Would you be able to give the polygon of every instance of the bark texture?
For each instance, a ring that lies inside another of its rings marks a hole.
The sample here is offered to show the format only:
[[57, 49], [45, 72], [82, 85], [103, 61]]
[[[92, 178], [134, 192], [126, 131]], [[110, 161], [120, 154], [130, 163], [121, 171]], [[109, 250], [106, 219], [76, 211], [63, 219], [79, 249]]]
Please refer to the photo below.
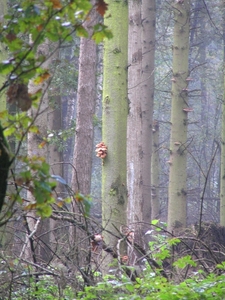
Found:
[[127, 144], [127, 166], [128, 206], [128, 216], [130, 224], [137, 221], [141, 221], [150, 222], [151, 216], [151, 165], [152, 143], [152, 121], [154, 93], [154, 64], [155, 42], [155, 1], [151, 0], [143, 1], [129, 1], [129, 38], [128, 57], [129, 61], [128, 76], [128, 92], [129, 104]]
[[188, 81], [189, 83], [188, 74], [189, 36], [190, 1], [188, 0], [178, 1], [174, 4], [174, 24], [173, 59], [173, 66], [172, 89], [171, 127], [170, 148], [170, 158], [168, 162], [170, 167], [169, 182], [169, 192], [168, 215], [168, 229], [170, 230], [186, 226], [186, 188], [187, 174], [186, 169], [187, 153], [186, 149], [187, 145], [187, 128], [188, 114], [191, 110], [188, 106]]
[[[108, 153], [106, 157], [103, 161], [102, 172], [102, 217], [103, 227], [118, 236], [118, 232], [115, 227], [119, 230], [121, 225], [126, 223], [127, 196], [126, 179], [126, 140], [127, 108], [127, 47], [128, 25], [127, 16], [128, 18], [128, 10], [126, 1], [116, 1], [110, 0], [106, 2], [110, 5], [105, 18], [105, 24], [113, 31], [113, 38], [109, 40], [105, 40], [104, 46], [103, 83], [103, 140], [108, 148]], [[105, 242], [115, 248], [118, 239], [110, 234], [105, 233]]]
[[130, 227], [134, 222], [143, 221], [143, 196], [142, 191], [143, 187], [142, 168], [143, 153], [142, 142], [142, 125], [141, 90], [142, 59], [142, 55], [141, 34], [142, 30], [141, 17], [141, 1], [129, 1], [129, 33], [128, 56], [128, 62], [129, 66], [128, 71], [128, 99], [129, 105], [127, 123], [127, 177], [128, 199], [128, 220]]
[[[220, 181], [220, 224], [221, 226], [225, 226], [225, 13], [224, 11], [223, 18], [224, 23], [223, 28], [223, 48], [224, 54], [223, 61], [224, 67], [223, 65], [224, 81], [224, 90], [222, 106], [222, 121], [221, 140], [221, 162]], [[222, 0], [223, 6], [224, 9], [225, 7], [224, 0], [223, 2]]]
[[155, 22], [156, 16], [155, 9], [155, 0], [143, 0], [142, 3], [142, 56], [143, 54], [142, 63], [141, 90], [142, 100], [141, 104], [142, 118], [142, 144], [143, 158], [142, 162], [143, 194], [143, 221], [149, 223], [151, 220], [151, 167], [152, 145], [152, 130], [153, 114], [154, 92], [154, 73], [155, 51]]
[[[76, 131], [74, 152], [73, 159], [73, 164], [75, 168], [72, 172], [72, 183], [71, 185], [74, 192], [80, 192], [85, 195], [90, 194], [91, 184], [92, 157], [93, 149], [94, 126], [93, 121], [95, 111], [96, 93], [96, 68], [97, 54], [96, 43], [90, 38], [81, 38], [80, 43], [79, 71], [78, 84], [77, 104], [76, 119]], [[88, 31], [89, 26], [93, 26], [98, 17], [98, 12], [94, 9], [85, 25]]]
[[[7, 8], [7, 1], [5, 0], [1, 0], [0, 3], [0, 21], [1, 23], [4, 22], [4, 15], [6, 14]], [[2, 91], [0, 94], [0, 111], [2, 111], [6, 109], [6, 98], [4, 93]], [[3, 45], [0, 44], [0, 61], [4, 61], [7, 57], [7, 53], [3, 46]], [[5, 76], [1, 74], [0, 75], [0, 87], [1, 87], [5, 80]]]

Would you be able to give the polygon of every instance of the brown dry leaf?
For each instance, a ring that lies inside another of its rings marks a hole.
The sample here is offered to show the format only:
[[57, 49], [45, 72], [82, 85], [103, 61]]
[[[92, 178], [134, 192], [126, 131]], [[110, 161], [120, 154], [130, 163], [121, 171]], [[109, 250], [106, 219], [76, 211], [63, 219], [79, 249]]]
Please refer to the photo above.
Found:
[[108, 8], [108, 4], [104, 2], [106, 1], [103, 0], [98, 0], [96, 4], [97, 6], [96, 10], [98, 11], [101, 16], [104, 16], [105, 13]]
[[48, 142], [44, 140], [44, 141], [41, 142], [38, 146], [38, 148], [42, 149], [47, 143]]
[[19, 186], [21, 186], [22, 185], [24, 181], [23, 178], [17, 178], [15, 181], [15, 183]]
[[28, 204], [28, 205], [24, 207], [24, 210], [32, 210], [36, 208], [36, 203], [32, 203]]
[[43, 28], [43, 25], [41, 24], [37, 26], [37, 30], [40, 32]]
[[60, 1], [58, 0], [50, 0], [51, 3], [53, 3], [53, 8], [56, 9], [61, 9], [62, 7], [62, 5]]
[[23, 84], [17, 84], [17, 83], [10, 86], [9, 87], [7, 93], [7, 101], [9, 104], [13, 104], [14, 102], [22, 111], [26, 111], [31, 108], [32, 101], [28, 93], [28, 89], [27, 85]]
[[36, 84], [41, 84], [42, 83], [46, 80], [51, 76], [49, 72], [48, 74], [47, 70], [46, 72], [36, 78], [34, 81]]
[[57, 204], [58, 207], [63, 207], [64, 203], [64, 201], [58, 201]]
[[8, 40], [9, 41], [11, 42], [17, 38], [17, 36], [13, 33], [11, 32], [7, 34], [6, 37]]

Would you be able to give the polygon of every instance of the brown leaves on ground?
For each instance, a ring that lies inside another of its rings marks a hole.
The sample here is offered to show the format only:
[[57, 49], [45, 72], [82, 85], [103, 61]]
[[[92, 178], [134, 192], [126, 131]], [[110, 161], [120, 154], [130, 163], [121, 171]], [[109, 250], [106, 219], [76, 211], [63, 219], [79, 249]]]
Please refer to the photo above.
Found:
[[104, 2], [106, 1], [103, 0], [98, 0], [96, 4], [96, 9], [101, 16], [103, 17], [105, 13], [108, 8], [108, 4]]
[[9, 104], [13, 104], [15, 103], [22, 111], [26, 111], [31, 108], [32, 101], [28, 93], [28, 86], [24, 84], [20, 83], [16, 83], [9, 86], [7, 93], [7, 101]]

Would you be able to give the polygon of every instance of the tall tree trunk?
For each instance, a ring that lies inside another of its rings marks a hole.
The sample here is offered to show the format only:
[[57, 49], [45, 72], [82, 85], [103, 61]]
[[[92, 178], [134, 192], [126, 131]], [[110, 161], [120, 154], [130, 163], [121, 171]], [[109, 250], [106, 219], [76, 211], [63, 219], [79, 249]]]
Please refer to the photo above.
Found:
[[[6, 14], [7, 8], [7, 1], [5, 0], [0, 0], [0, 21], [1, 23], [4, 22], [4, 15]], [[0, 111], [2, 111], [6, 109], [6, 98], [4, 94], [2, 93], [0, 93]], [[1, 62], [5, 60], [7, 56], [7, 53], [2, 44], [0, 44], [0, 60]], [[5, 76], [1, 74], [0, 75], [0, 88], [3, 84], [5, 79]]]
[[[223, 77], [224, 83], [224, 89], [222, 107], [222, 121], [221, 140], [221, 162], [220, 181], [220, 225], [225, 226], [225, 11], [223, 14], [223, 67], [224, 79]], [[223, 0], [222, 2], [223, 6], [221, 7], [225, 8], [225, 5]]]
[[[60, 88], [54, 83], [55, 75], [53, 81], [51, 85], [50, 92], [48, 92], [48, 107], [47, 122], [47, 126], [49, 130], [54, 132], [54, 134], [58, 134], [62, 130], [63, 126], [62, 121], [62, 103], [61, 99]], [[49, 143], [47, 150], [47, 161], [50, 166], [51, 173], [63, 177], [63, 163], [62, 165], [63, 158], [62, 151], [59, 151], [59, 145], [56, 143]], [[63, 230], [59, 234], [59, 230], [55, 231], [55, 229], [59, 223], [54, 220], [50, 218], [44, 221], [47, 226], [49, 230], [49, 234], [45, 235], [44, 237], [46, 244], [50, 246], [53, 251], [56, 251], [57, 246], [57, 242], [63, 234]], [[59, 181], [55, 190], [57, 194], [57, 198], [65, 198], [65, 194], [63, 193], [65, 188]], [[52, 62], [59, 60], [59, 51], [57, 51], [52, 59], [51, 58]], [[56, 67], [54, 63], [52, 68]]]
[[142, 146], [143, 158], [142, 162], [143, 196], [143, 221], [149, 223], [151, 219], [151, 167], [152, 145], [152, 133], [153, 125], [152, 127], [153, 117], [154, 89], [154, 77], [155, 55], [155, 39], [156, 9], [155, 0], [142, 0], [142, 59], [141, 93], [142, 95], [141, 107], [142, 125]]
[[143, 196], [142, 192], [143, 188], [142, 167], [143, 156], [142, 141], [142, 119], [141, 96], [141, 85], [142, 57], [141, 32], [142, 32], [141, 15], [141, 1], [131, 0], [129, 3], [129, 24], [128, 47], [128, 99], [129, 105], [127, 123], [127, 177], [128, 199], [128, 221], [130, 226], [133, 222], [143, 221]]
[[[92, 153], [93, 155], [94, 124], [94, 118], [96, 98], [96, 72], [97, 50], [96, 43], [91, 38], [91, 33], [89, 26], [93, 26], [98, 19], [99, 15], [94, 8], [89, 18], [85, 23], [85, 27], [89, 33], [89, 38], [81, 38], [80, 43], [78, 86], [76, 118], [76, 132], [73, 159], [72, 179], [71, 186], [75, 193], [81, 193], [85, 195], [89, 195], [91, 191]], [[77, 228], [72, 228], [71, 233], [71, 242], [75, 250], [77, 259], [76, 263], [78, 267], [84, 266], [89, 264], [88, 253], [86, 249], [90, 248], [87, 236]], [[78, 208], [75, 202], [73, 208], [74, 212], [79, 213]]]
[[[118, 236], [118, 232], [115, 228], [119, 230], [121, 225], [126, 223], [127, 196], [126, 181], [126, 136], [127, 114], [127, 47], [128, 25], [128, 13], [127, 2], [123, 0], [119, 1], [108, 0], [109, 7], [105, 18], [105, 24], [113, 31], [113, 38], [109, 40], [105, 40], [104, 46], [103, 81], [103, 116], [102, 120], [103, 140], [108, 148], [108, 153], [106, 157], [103, 161], [102, 172], [102, 222], [104, 228]], [[106, 232], [104, 234], [105, 242], [115, 248], [118, 239], [114, 236]]]
[[143, 0], [141, 6], [141, 1], [129, 1], [129, 41], [128, 56], [129, 60], [128, 77], [128, 92], [129, 104], [127, 144], [127, 165], [128, 205], [128, 213], [129, 223], [140, 221], [150, 222], [151, 216], [151, 165], [152, 143], [152, 123], [154, 92], [154, 64], [155, 42], [155, 0]]
[[183, 1], [177, 1], [174, 5], [174, 24], [173, 59], [173, 67], [172, 90], [171, 126], [170, 149], [170, 158], [169, 162], [170, 167], [169, 182], [169, 192], [168, 215], [168, 229], [170, 230], [186, 226], [186, 188], [187, 174], [186, 169], [187, 153], [186, 149], [187, 145], [187, 128], [188, 112], [190, 109], [188, 106], [188, 65], [189, 43], [189, 31], [190, 9], [190, 0], [185, 0]]
[[[91, 38], [81, 38], [80, 44], [79, 68], [77, 101], [76, 120], [76, 131], [74, 152], [73, 159], [73, 164], [75, 168], [72, 172], [72, 183], [71, 185], [74, 192], [80, 192], [86, 195], [90, 194], [91, 186], [92, 155], [93, 151], [94, 124], [93, 123], [95, 110], [96, 94], [96, 69], [97, 51], [96, 44]], [[98, 19], [98, 14], [96, 10], [93, 10], [92, 14], [86, 24], [87, 27]]]

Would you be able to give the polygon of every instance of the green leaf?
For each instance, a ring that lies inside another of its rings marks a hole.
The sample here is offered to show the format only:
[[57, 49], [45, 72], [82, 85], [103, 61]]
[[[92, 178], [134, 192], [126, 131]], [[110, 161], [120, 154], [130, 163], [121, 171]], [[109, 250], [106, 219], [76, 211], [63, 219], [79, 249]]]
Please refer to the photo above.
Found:
[[181, 269], [185, 268], [188, 265], [194, 266], [195, 267], [196, 266], [196, 262], [192, 259], [190, 255], [188, 255], [183, 257], [182, 257], [173, 263], [173, 265]]
[[167, 241], [170, 246], [179, 244], [181, 242], [180, 239], [176, 238], [170, 238], [172, 239], [168, 239]]
[[91, 199], [85, 198], [84, 197], [83, 205], [84, 203], [85, 216], [89, 216], [91, 207], [92, 205]]
[[153, 225], [155, 225], [159, 223], [159, 220], [155, 219], [156, 220], [152, 220], [151, 223]]
[[9, 127], [5, 129], [4, 132], [5, 137], [10, 136], [16, 131], [16, 128], [14, 127]]
[[12, 64], [13, 63], [8, 62], [10, 63], [0, 63], [0, 74], [2, 75], [6, 75], [10, 73], [14, 68]]
[[133, 292], [134, 290], [134, 286], [132, 284], [128, 284], [127, 283], [126, 288], [129, 292]]
[[76, 33], [78, 37], [84, 37], [88, 38], [89, 35], [88, 34], [87, 30], [81, 25], [76, 28]]
[[50, 217], [52, 213], [52, 209], [51, 206], [47, 205], [43, 205], [41, 206], [37, 206], [37, 214], [41, 216], [42, 218], [46, 218]]

